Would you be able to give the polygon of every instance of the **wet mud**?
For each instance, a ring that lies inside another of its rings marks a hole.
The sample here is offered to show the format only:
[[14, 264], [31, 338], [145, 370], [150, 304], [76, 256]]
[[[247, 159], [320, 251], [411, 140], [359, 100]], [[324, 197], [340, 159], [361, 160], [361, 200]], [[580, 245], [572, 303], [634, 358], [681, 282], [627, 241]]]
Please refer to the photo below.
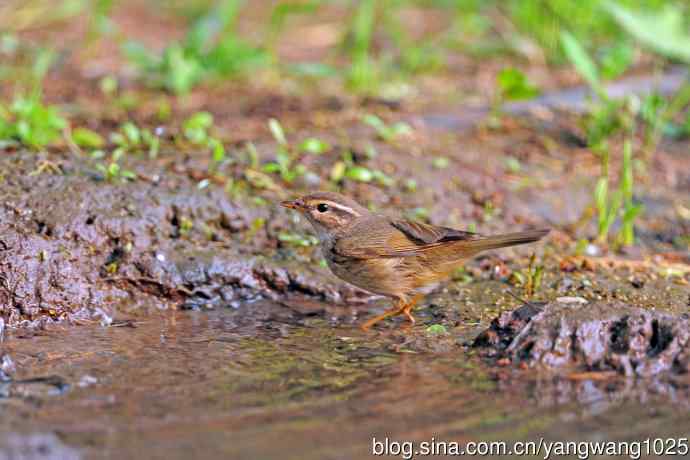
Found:
[[567, 298], [560, 302], [553, 302], [540, 306], [530, 304], [513, 311], [504, 313], [493, 321], [490, 328], [476, 338], [472, 346], [482, 349], [484, 355], [518, 364], [525, 364], [554, 370], [605, 371], [616, 371], [627, 376], [649, 377], [662, 374], [690, 374], [690, 318], [689, 314], [676, 315], [632, 307], [620, 302], [613, 303], [595, 302], [567, 302]]
[[[28, 327], [65, 319], [72, 321], [87, 320], [95, 316], [110, 317], [115, 310], [179, 307], [188, 308], [227, 306], [261, 297], [277, 299], [291, 292], [338, 303], [357, 295], [353, 289], [326, 277], [324, 271], [309, 270], [309, 263], [295, 263], [287, 252], [279, 250], [273, 229], [288, 225], [285, 215], [275, 216], [275, 206], [251, 207], [232, 202], [222, 190], [199, 192], [190, 180], [181, 175], [167, 175], [159, 180], [122, 184], [107, 183], [92, 170], [82, 169], [74, 163], [62, 163], [58, 174], [33, 174], [42, 163], [32, 154], [4, 155], [0, 169], [13, 172], [1, 183], [2, 201], [0, 208], [0, 309], [6, 327]], [[250, 232], [251, 223], [259, 220], [272, 222], [272, 227]], [[156, 176], [156, 171], [139, 172]]]

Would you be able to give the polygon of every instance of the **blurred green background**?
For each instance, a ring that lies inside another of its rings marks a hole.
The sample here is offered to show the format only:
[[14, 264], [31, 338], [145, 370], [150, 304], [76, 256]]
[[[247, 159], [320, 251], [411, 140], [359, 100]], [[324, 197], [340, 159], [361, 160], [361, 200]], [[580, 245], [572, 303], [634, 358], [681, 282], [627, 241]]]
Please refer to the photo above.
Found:
[[[43, 29], [45, 41], [35, 40], [34, 44], [56, 50], [85, 51], [104, 39], [115, 44], [123, 65], [131, 66], [147, 84], [176, 93], [186, 93], [202, 82], [216, 77], [233, 78], [267, 68], [278, 69], [286, 75], [342, 79], [349, 91], [372, 93], [380, 90], [383, 82], [431, 72], [453, 69], [459, 57], [484, 61], [503, 60], [541, 64], [549, 68], [566, 65], [574, 60], [564, 51], [564, 35], [569, 36], [593, 57], [604, 80], [614, 78], [633, 67], [658, 65], [651, 56], [680, 61], [690, 60], [690, 50], [685, 11], [688, 2], [655, 0], [532, 0], [375, 0], [243, 1], [239, 0], [141, 1], [111, 0], [19, 1], [9, 0], [0, 5], [1, 53], [9, 55], [22, 35], [30, 36]], [[61, 28], [73, 31], [72, 35], [55, 33]], [[646, 57], [635, 52], [639, 48], [651, 52]]]

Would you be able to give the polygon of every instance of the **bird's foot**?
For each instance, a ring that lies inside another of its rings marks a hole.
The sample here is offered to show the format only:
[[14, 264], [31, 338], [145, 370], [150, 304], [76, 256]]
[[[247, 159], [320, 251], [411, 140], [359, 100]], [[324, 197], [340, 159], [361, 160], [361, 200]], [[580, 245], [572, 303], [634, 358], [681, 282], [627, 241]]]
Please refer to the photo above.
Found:
[[370, 319], [359, 327], [365, 332], [366, 332], [373, 326], [377, 323], [387, 318], [392, 316], [396, 316], [402, 313], [404, 309], [397, 307], [390, 309], [380, 315]]
[[396, 306], [388, 310], [382, 314], [367, 321], [361, 326], [361, 329], [366, 332], [375, 324], [387, 318], [403, 314], [405, 315], [409, 322], [408, 328], [409, 327], [413, 326], [416, 322], [411, 312], [421, 296], [417, 296], [408, 302], [404, 302], [400, 301]]

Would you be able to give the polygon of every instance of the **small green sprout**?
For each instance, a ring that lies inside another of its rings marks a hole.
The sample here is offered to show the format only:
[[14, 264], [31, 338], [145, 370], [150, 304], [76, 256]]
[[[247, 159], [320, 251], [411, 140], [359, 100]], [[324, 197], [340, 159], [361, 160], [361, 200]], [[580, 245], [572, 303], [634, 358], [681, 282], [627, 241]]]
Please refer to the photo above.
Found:
[[435, 324], [428, 326], [425, 331], [427, 334], [432, 335], [444, 335], [448, 333], [446, 328], [444, 325], [440, 324]]
[[376, 16], [377, 4], [376, 0], [362, 0], [356, 4], [352, 22], [348, 35], [350, 40], [346, 49], [350, 53], [351, 65], [347, 75], [347, 83], [353, 90], [364, 92], [372, 92], [378, 84], [379, 76], [378, 68], [371, 54], [371, 45], [376, 23]]
[[59, 113], [56, 107], [43, 105], [38, 95], [30, 97], [19, 95], [10, 106], [6, 107], [0, 104], [0, 141], [14, 141], [35, 149], [41, 149], [50, 144], [58, 138], [67, 125], [66, 121]]
[[111, 161], [108, 165], [102, 164], [97, 164], [96, 167], [104, 176], [104, 179], [109, 182], [123, 182], [129, 180], [133, 180], [137, 178], [136, 174], [132, 171], [124, 169], [115, 161]]
[[626, 139], [624, 143], [623, 152], [623, 161], [621, 175], [621, 180], [622, 210], [621, 221], [622, 219], [621, 236], [621, 243], [624, 245], [631, 245], [635, 243], [634, 230], [634, 221], [643, 211], [643, 205], [638, 203], [634, 203], [633, 197], [634, 179], [632, 160], [632, 144], [630, 139]]
[[347, 178], [359, 182], [370, 182], [374, 179], [374, 175], [371, 170], [364, 167], [358, 166], [353, 166], [346, 169], [344, 176]]
[[311, 137], [306, 139], [299, 145], [299, 149], [304, 152], [316, 155], [320, 155], [330, 150], [331, 148], [329, 144], [315, 137]]
[[382, 119], [375, 115], [368, 114], [363, 117], [362, 121], [373, 128], [381, 139], [387, 142], [391, 142], [402, 136], [410, 135], [413, 132], [411, 127], [407, 123], [401, 122], [397, 122], [388, 126]]
[[201, 112], [196, 112], [184, 121], [182, 126], [184, 135], [187, 140], [194, 144], [205, 144], [210, 137], [208, 132], [213, 126], [214, 120], [212, 115], [208, 112], [203, 111]]
[[278, 144], [282, 147], [288, 147], [288, 145], [283, 127], [277, 119], [271, 118], [268, 122], [269, 129], [272, 135]]
[[520, 71], [514, 68], [505, 68], [499, 72], [497, 77], [498, 93], [498, 97], [500, 101], [510, 101], [531, 99], [539, 95], [539, 90], [528, 81], [526, 76]]
[[89, 129], [81, 127], [79, 127], [72, 130], [71, 135], [72, 139], [77, 146], [89, 149], [97, 149], [102, 148], [105, 144], [105, 139], [98, 133]]
[[276, 161], [267, 163], [263, 168], [263, 172], [274, 173], [279, 173], [280, 176], [284, 181], [289, 183], [294, 181], [298, 177], [302, 175], [306, 172], [305, 166], [301, 164], [294, 164], [293, 159], [287, 151], [280, 149], [276, 155]]
[[217, 138], [211, 135], [210, 131], [213, 129], [214, 121], [212, 114], [204, 111], [194, 113], [184, 121], [182, 127], [184, 138], [189, 142], [195, 145], [203, 146], [210, 149], [213, 161], [218, 163], [224, 160], [226, 155], [225, 149], [222, 142]]
[[508, 170], [509, 171], [514, 174], [518, 173], [522, 170], [522, 166], [519, 160], [516, 158], [512, 156], [508, 156], [505, 160], [505, 165]]
[[259, 169], [259, 155], [255, 145], [251, 142], [246, 142], [244, 150], [246, 154], [248, 162], [250, 168], [255, 169]]
[[252, 69], [270, 64], [270, 55], [262, 49], [252, 46], [239, 37], [236, 30], [237, 18], [242, 2], [241, 0], [225, 0], [216, 3], [216, 6], [200, 17], [193, 23], [182, 40], [172, 42], [160, 53], [153, 52], [136, 41], [128, 41], [123, 46], [124, 54], [151, 86], [168, 90], [177, 94], [183, 94], [188, 92], [199, 83], [212, 77], [229, 76], [246, 73]]
[[193, 229], [194, 225], [193, 221], [192, 220], [188, 218], [183, 216], [180, 220], [179, 227], [179, 234], [184, 236], [185, 235], [189, 234], [189, 232]]
[[352, 152], [345, 150], [342, 154], [342, 160], [335, 163], [331, 169], [330, 174], [330, 180], [333, 182], [339, 182], [344, 179], [348, 179], [357, 182], [365, 182], [363, 183], [375, 182], [385, 187], [389, 187], [395, 184], [395, 180], [380, 170], [373, 170], [369, 168], [355, 164]]
[[99, 88], [102, 93], [107, 96], [112, 96], [116, 94], [119, 86], [118, 81], [116, 77], [111, 75], [109, 75], [100, 79], [99, 84]]
[[294, 233], [285, 232], [281, 232], [278, 236], [278, 240], [284, 243], [295, 246], [300, 247], [308, 247], [317, 245], [319, 242], [315, 236], [311, 235], [302, 235]]
[[345, 176], [347, 168], [347, 164], [343, 161], [337, 161], [333, 166], [330, 171], [329, 177], [332, 182], [340, 182]]
[[450, 160], [446, 157], [443, 156], [439, 157], [435, 157], [432, 162], [433, 167], [437, 169], [445, 169], [449, 166], [450, 162]]
[[291, 147], [288, 143], [284, 130], [280, 122], [275, 119], [271, 118], [268, 123], [271, 132], [278, 145], [278, 147], [275, 160], [264, 165], [263, 171], [269, 173], [278, 173], [283, 181], [290, 183], [294, 181], [297, 177], [304, 175], [307, 171], [305, 166], [301, 164], [299, 156]]
[[524, 285], [524, 294], [526, 298], [530, 298], [540, 289], [544, 271], [544, 266], [540, 264], [536, 265], [536, 255], [533, 253], [530, 260], [527, 272], [526, 281]]
[[116, 151], [119, 155], [126, 153], [137, 153], [146, 150], [150, 158], [156, 158], [161, 140], [149, 130], [144, 128], [140, 128], [135, 124], [131, 122], [125, 122], [120, 126], [120, 130], [110, 134], [110, 141], [117, 146]]

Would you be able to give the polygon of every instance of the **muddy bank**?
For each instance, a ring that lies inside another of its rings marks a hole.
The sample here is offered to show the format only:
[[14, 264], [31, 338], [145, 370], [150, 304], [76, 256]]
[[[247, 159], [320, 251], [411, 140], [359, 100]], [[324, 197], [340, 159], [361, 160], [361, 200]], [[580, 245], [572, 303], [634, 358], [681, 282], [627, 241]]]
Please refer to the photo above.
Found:
[[[37, 172], [47, 161], [30, 154], [4, 155], [0, 162], [0, 171], [11, 171], [1, 183], [2, 198], [0, 208], [0, 310], [7, 326], [30, 326], [61, 319], [86, 320], [94, 316], [108, 319], [117, 308], [127, 311], [175, 306], [186, 308], [226, 306], [258, 298], [277, 298], [290, 292], [338, 303], [354, 295], [354, 290], [328, 277], [318, 263], [299, 262], [293, 249], [280, 246], [276, 233], [290, 225], [284, 214], [276, 215], [275, 206], [256, 207], [229, 199], [222, 189], [199, 190], [190, 179], [151, 168], [139, 170], [140, 175], [151, 179], [122, 184], [106, 182], [92, 169], [84, 168], [73, 162], [62, 161], [57, 172]], [[267, 222], [271, 224], [251, 230], [254, 222]]]
[[475, 339], [473, 346], [480, 349], [484, 356], [495, 358], [501, 363], [509, 362], [546, 369], [577, 371], [616, 371], [627, 376], [649, 377], [661, 374], [688, 374], [690, 370], [690, 318], [687, 314], [677, 315], [633, 307], [620, 302], [611, 303], [601, 302], [588, 303], [582, 299], [577, 298], [551, 302], [545, 305], [525, 305], [511, 312], [505, 312], [499, 317], [493, 320], [490, 327]]
[[[123, 183], [105, 181], [91, 162], [65, 159], [62, 155], [46, 156], [20, 152], [5, 154], [0, 160], [0, 170], [5, 172], [0, 187], [0, 308], [5, 326], [36, 326], [66, 319], [77, 322], [95, 319], [107, 325], [118, 310], [126, 315], [170, 307], [192, 308], [235, 307], [241, 302], [264, 299], [284, 300], [289, 296], [299, 296], [294, 308], [307, 314], [326, 315], [322, 302], [312, 311], [304, 300], [309, 298], [332, 305], [369, 299], [367, 295], [339, 281], [322, 266], [320, 252], [313, 247], [297, 247], [281, 241], [280, 233], [297, 235], [308, 230], [268, 199], [258, 206], [251, 195], [231, 197], [216, 184], [200, 189], [193, 173], [176, 165], [134, 160], [130, 167], [138, 172], [138, 181]], [[662, 264], [643, 265], [635, 272], [616, 273], [616, 267], [562, 261], [558, 253], [548, 252], [546, 275], [541, 299], [547, 300], [564, 295], [586, 296], [589, 300], [624, 298], [643, 307], [666, 305], [677, 314], [687, 304], [687, 285], [676, 284], [661, 272]], [[527, 262], [513, 257], [534, 249], [528, 248], [490, 253], [470, 262], [465, 273], [425, 302], [420, 314], [427, 324], [439, 321], [451, 329], [464, 322], [488, 321], [511, 306], [499, 283], [488, 287], [476, 281], [498, 281], [516, 286], [511, 274]], [[503, 232], [530, 213], [556, 216], [559, 212], [542, 208], [548, 197], [523, 201], [509, 194], [508, 217], [493, 219], [485, 225]], [[484, 201], [466, 201], [451, 194], [432, 207], [434, 211], [457, 207], [471, 215], [485, 206]], [[672, 217], [659, 216], [666, 233], [679, 230]], [[350, 190], [355, 195], [371, 197], [376, 188], [368, 185]], [[446, 172], [432, 169], [425, 180]], [[562, 234], [557, 237], [557, 245], [569, 244]], [[495, 190], [496, 182], [485, 184], [484, 191]], [[442, 218], [431, 216], [432, 222], [445, 223]], [[668, 211], [672, 202], [659, 207]], [[424, 196], [432, 200], [436, 193]]]

